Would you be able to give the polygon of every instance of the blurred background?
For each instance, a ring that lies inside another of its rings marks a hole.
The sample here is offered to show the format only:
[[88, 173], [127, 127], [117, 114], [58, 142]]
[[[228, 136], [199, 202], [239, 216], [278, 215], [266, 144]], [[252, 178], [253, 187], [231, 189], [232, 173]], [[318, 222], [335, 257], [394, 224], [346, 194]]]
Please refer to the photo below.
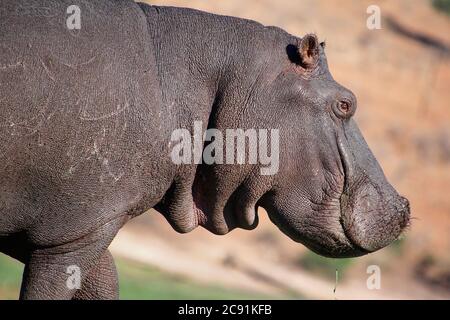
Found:
[[[450, 44], [450, 0], [398, 0], [394, 1], [326, 0], [229, 0], [217, 1], [195, 0], [157, 0], [151, 4], [190, 7], [214, 13], [253, 19], [267, 25], [278, 26], [298, 36], [312, 31], [328, 43], [326, 49], [330, 69], [336, 80], [352, 90], [358, 98], [359, 106], [356, 118], [365, 137], [392, 184], [410, 200], [414, 219], [408, 233], [401, 239], [381, 251], [357, 259], [331, 259], [320, 257], [284, 236], [268, 219], [264, 211], [260, 210], [260, 225], [253, 231], [236, 230], [225, 236], [215, 236], [200, 228], [182, 236], [172, 230], [162, 216], [152, 210], [131, 222], [120, 231], [110, 248], [116, 258], [121, 286], [121, 299], [249, 299], [253, 298], [324, 299], [450, 299]], [[0, 253], [0, 299], [17, 299], [23, 265]], [[368, 6], [374, 4], [381, 9], [381, 30], [369, 30], [366, 26]], [[381, 272], [381, 289], [372, 291], [367, 288], [367, 268], [371, 265], [379, 265]]]

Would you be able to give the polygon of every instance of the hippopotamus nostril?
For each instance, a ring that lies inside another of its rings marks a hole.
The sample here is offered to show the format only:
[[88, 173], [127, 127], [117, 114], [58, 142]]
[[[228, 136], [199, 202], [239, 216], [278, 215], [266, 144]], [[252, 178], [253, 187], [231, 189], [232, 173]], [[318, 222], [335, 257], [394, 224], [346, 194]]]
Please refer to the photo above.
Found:
[[402, 204], [403, 209], [404, 209], [409, 212], [410, 206], [408, 199], [402, 196], [400, 196], [400, 200]]
[[402, 220], [400, 223], [400, 225], [402, 229], [409, 225], [410, 217], [410, 204], [407, 198], [400, 196], [399, 201], [398, 212], [401, 216]]

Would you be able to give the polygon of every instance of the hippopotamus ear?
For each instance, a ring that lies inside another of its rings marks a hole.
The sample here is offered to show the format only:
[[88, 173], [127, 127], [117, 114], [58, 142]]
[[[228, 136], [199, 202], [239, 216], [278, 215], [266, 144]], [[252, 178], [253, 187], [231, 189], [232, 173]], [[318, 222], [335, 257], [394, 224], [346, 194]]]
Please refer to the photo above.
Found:
[[307, 34], [302, 38], [300, 39], [297, 48], [298, 54], [300, 59], [300, 65], [305, 68], [310, 68], [316, 65], [319, 57], [319, 48], [320, 44], [319, 44], [317, 36], [314, 34]]

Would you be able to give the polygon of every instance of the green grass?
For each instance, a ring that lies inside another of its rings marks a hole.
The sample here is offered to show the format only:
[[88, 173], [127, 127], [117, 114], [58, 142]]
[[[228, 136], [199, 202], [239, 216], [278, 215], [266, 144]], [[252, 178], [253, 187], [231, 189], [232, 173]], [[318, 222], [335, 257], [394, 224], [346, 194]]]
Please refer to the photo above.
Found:
[[198, 284], [190, 280], [180, 277], [165, 273], [157, 269], [128, 261], [118, 260], [117, 265], [119, 274], [120, 288], [120, 298], [123, 299], [275, 299], [280, 297], [267, 296], [259, 294], [249, 293], [223, 288], [219, 286]]
[[[269, 296], [229, 289], [216, 285], [207, 285], [199, 284], [187, 279], [163, 272], [155, 268], [121, 259], [116, 259], [116, 263], [119, 275], [120, 289], [120, 298], [123, 299], [273, 299], [286, 298], [281, 296]], [[17, 299], [19, 295], [20, 286], [23, 268], [22, 264], [0, 253], [0, 300], [9, 299]]]
[[450, 15], [450, 0], [432, 0], [432, 4], [434, 8], [447, 14], [448, 15]]
[[321, 276], [325, 277], [329, 279], [335, 279], [336, 275], [336, 270], [338, 270], [339, 278], [343, 278], [347, 269], [352, 263], [354, 259], [352, 258], [343, 258], [339, 259], [327, 258], [320, 256], [316, 254], [311, 251], [307, 251], [299, 258], [298, 262], [300, 266], [304, 269]]
[[0, 299], [17, 299], [19, 295], [21, 281], [23, 269], [23, 265], [15, 260], [5, 255], [0, 253]]

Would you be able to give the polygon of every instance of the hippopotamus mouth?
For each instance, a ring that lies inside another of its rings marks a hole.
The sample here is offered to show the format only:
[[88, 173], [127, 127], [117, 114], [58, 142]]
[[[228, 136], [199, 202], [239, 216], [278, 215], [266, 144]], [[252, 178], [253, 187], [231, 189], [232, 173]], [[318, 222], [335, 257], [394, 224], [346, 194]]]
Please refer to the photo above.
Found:
[[[409, 202], [406, 198], [399, 195], [391, 185], [387, 182], [381, 169], [375, 161], [369, 170], [364, 170], [359, 167], [354, 154], [349, 153], [344, 139], [337, 138], [337, 143], [341, 162], [344, 173], [344, 180], [343, 189], [339, 199], [340, 207], [340, 214], [339, 221], [344, 234], [357, 255], [370, 253], [382, 248], [398, 238], [409, 224], [410, 209]], [[374, 156], [370, 153], [368, 159]]]
[[[339, 154], [338, 166], [333, 173], [333, 182], [322, 191], [322, 198], [320, 202], [310, 200], [309, 206], [303, 204], [302, 201], [290, 202], [286, 198], [295, 198], [297, 194], [289, 194], [280, 202], [276, 192], [272, 191], [262, 197], [258, 204], [266, 209], [271, 220], [286, 234], [295, 241], [303, 244], [315, 252], [324, 256], [335, 257], [354, 257], [363, 255], [373, 252], [386, 246], [398, 238], [409, 224], [409, 203], [407, 199], [399, 195], [387, 181], [381, 169], [370, 151], [362, 140], [355, 151], [348, 146], [352, 133], [348, 132], [347, 137], [337, 138], [337, 143]], [[285, 205], [276, 205], [282, 201]]]

